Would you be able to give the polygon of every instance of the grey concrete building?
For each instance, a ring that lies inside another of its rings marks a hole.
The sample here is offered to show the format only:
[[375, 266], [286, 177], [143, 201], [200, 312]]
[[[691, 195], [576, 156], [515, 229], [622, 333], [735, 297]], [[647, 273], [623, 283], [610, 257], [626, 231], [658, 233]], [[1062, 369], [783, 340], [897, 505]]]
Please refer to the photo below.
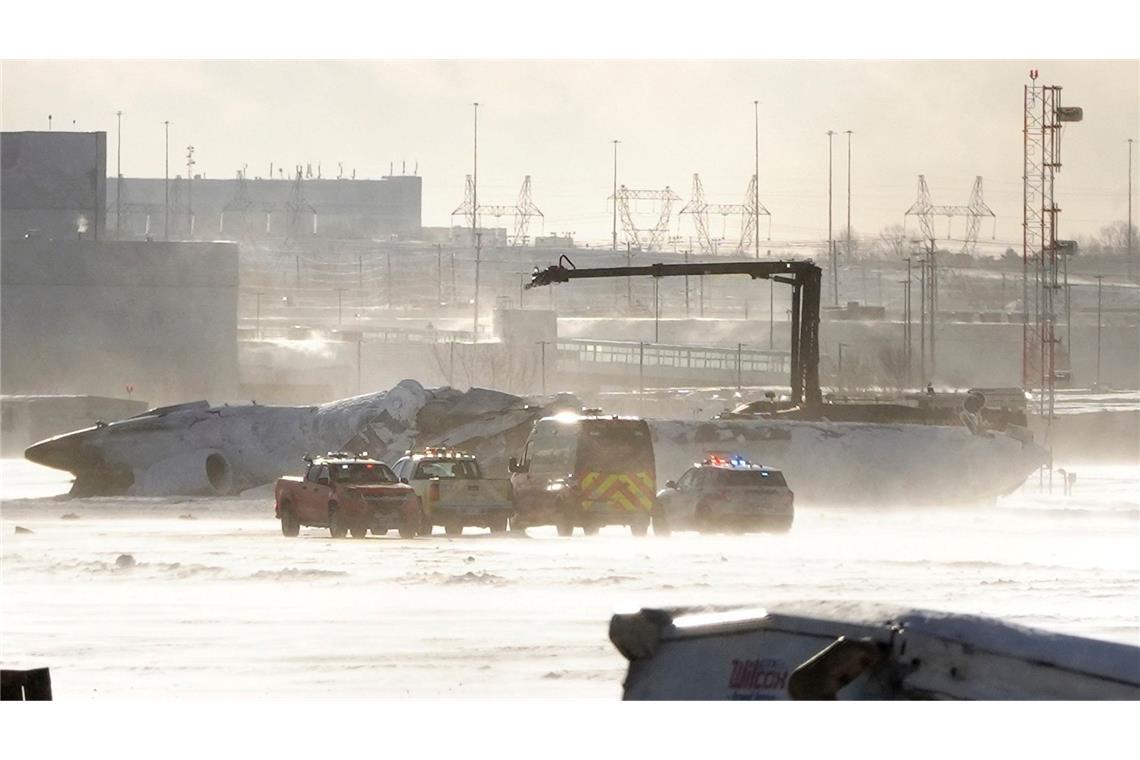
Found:
[[105, 237], [105, 219], [107, 176], [106, 167], [106, 132], [49, 132], [28, 131], [0, 133], [0, 234], [5, 240], [36, 236], [52, 239], [97, 240]]
[[[205, 179], [198, 176], [188, 181], [178, 174], [167, 183], [163, 178], [122, 178], [122, 234], [124, 238], [225, 239], [244, 241], [321, 238], [336, 239], [367, 239], [418, 238], [421, 228], [422, 177], [409, 175], [385, 177], [377, 180], [343, 179]], [[117, 181], [108, 181], [107, 215], [112, 221], [117, 208]], [[169, 204], [169, 232], [165, 230]]]
[[237, 342], [238, 246], [233, 243], [187, 243], [67, 241], [41, 239], [5, 240], [0, 258], [0, 388], [4, 394], [91, 394], [123, 398], [130, 384], [134, 396], [159, 404], [202, 398], [218, 401], [234, 399], [238, 392]]

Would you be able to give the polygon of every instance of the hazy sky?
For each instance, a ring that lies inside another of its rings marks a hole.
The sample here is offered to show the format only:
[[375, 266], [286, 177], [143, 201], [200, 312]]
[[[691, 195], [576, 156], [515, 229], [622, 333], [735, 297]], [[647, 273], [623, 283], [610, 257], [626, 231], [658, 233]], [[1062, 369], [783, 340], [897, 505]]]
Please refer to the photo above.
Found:
[[[122, 172], [127, 176], [163, 176], [163, 119], [171, 125], [171, 174], [184, 173], [186, 145], [195, 145], [196, 170], [210, 177], [230, 177], [246, 163], [251, 175], [266, 176], [271, 160], [277, 166], [321, 162], [324, 177], [335, 176], [338, 161], [361, 177], [380, 177], [404, 161], [424, 177], [423, 224], [446, 225], [463, 195], [464, 175], [472, 171], [472, 105], [479, 100], [479, 190], [481, 203], [513, 203], [524, 175], [532, 175], [534, 201], [545, 212], [545, 232], [574, 232], [581, 240], [609, 240], [613, 139], [620, 139], [618, 181], [636, 189], [670, 186], [687, 201], [693, 172], [700, 173], [708, 201], [741, 203], [753, 166], [753, 100], [760, 100], [759, 150], [761, 200], [773, 214], [773, 239], [803, 241], [827, 238], [827, 129], [839, 131], [834, 140], [834, 217], [837, 236], [846, 219], [846, 134], [853, 129], [852, 226], [864, 235], [899, 222], [915, 197], [917, 174], [925, 174], [936, 204], [965, 204], [975, 175], [985, 176], [985, 197], [998, 216], [998, 240], [1020, 241], [1023, 85], [1032, 66], [1041, 71], [1040, 83], [1063, 85], [1063, 103], [1083, 106], [1085, 121], [1065, 128], [1058, 186], [1062, 237], [1086, 234], [1127, 215], [1128, 137], [1137, 138], [1140, 121], [1140, 69], [1137, 62], [1033, 61], [894, 62], [853, 61], [435, 62], [159, 62], [5, 61], [2, 70], [2, 129], [45, 129], [49, 112], [57, 129], [108, 130], [108, 173], [114, 175], [115, 110], [124, 110]], [[673, 220], [673, 234], [691, 235], [690, 222]], [[730, 220], [726, 236], [738, 234]]]

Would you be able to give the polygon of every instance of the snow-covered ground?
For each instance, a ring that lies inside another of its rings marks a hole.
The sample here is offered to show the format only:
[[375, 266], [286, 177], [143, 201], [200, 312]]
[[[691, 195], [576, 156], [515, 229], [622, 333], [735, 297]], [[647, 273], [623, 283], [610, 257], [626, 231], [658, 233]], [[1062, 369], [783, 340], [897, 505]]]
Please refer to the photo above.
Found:
[[[806, 598], [865, 600], [983, 614], [1058, 631], [1140, 644], [1140, 467], [1080, 468], [1074, 496], [1040, 494], [1036, 478], [992, 508], [870, 511], [835, 508], [801, 509], [789, 535], [634, 537], [615, 527], [596, 537], [557, 538], [553, 529], [531, 529], [528, 538], [497, 537], [472, 529], [463, 538], [331, 540], [323, 530], [304, 529], [299, 539], [283, 538], [272, 516], [272, 498], [265, 489], [228, 499], [52, 499], [67, 488], [66, 474], [7, 459], [0, 469], [0, 661], [6, 667], [50, 666], [56, 699], [108, 695], [151, 696], [578, 696], [618, 699], [626, 663], [606, 638], [611, 613], [646, 606], [704, 603], [771, 603]], [[118, 555], [131, 554], [137, 565], [118, 567]]]

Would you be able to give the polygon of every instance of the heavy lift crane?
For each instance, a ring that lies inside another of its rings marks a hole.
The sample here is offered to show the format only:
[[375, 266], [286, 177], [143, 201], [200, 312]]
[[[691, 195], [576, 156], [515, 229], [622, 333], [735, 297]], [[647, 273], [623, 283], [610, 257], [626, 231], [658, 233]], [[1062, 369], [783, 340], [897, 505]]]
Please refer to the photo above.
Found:
[[558, 283], [567, 283], [573, 279], [643, 276], [657, 277], [743, 274], [755, 279], [769, 279], [792, 287], [791, 316], [791, 371], [790, 382], [792, 400], [808, 418], [817, 416], [823, 409], [819, 377], [819, 326], [821, 283], [821, 269], [811, 261], [779, 261], [771, 262], [747, 261], [677, 264], [654, 264], [643, 266], [595, 267], [578, 269], [567, 256], [562, 255], [558, 263], [542, 271], [536, 266], [527, 289]]

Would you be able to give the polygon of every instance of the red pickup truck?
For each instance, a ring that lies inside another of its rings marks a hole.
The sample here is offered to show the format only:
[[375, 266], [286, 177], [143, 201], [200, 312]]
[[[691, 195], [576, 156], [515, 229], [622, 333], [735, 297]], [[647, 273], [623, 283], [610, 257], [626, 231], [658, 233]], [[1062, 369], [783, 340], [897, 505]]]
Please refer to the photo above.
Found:
[[420, 525], [422, 509], [415, 491], [409, 485], [401, 483], [390, 468], [380, 461], [344, 453], [335, 453], [316, 458], [306, 457], [306, 471], [304, 477], [284, 477], [277, 480], [275, 516], [281, 521], [282, 534], [289, 537], [297, 537], [301, 526], [327, 527], [333, 538], [343, 538], [349, 531], [354, 538], [363, 538], [370, 529], [374, 535], [383, 535], [395, 528], [403, 538], [414, 538]]

